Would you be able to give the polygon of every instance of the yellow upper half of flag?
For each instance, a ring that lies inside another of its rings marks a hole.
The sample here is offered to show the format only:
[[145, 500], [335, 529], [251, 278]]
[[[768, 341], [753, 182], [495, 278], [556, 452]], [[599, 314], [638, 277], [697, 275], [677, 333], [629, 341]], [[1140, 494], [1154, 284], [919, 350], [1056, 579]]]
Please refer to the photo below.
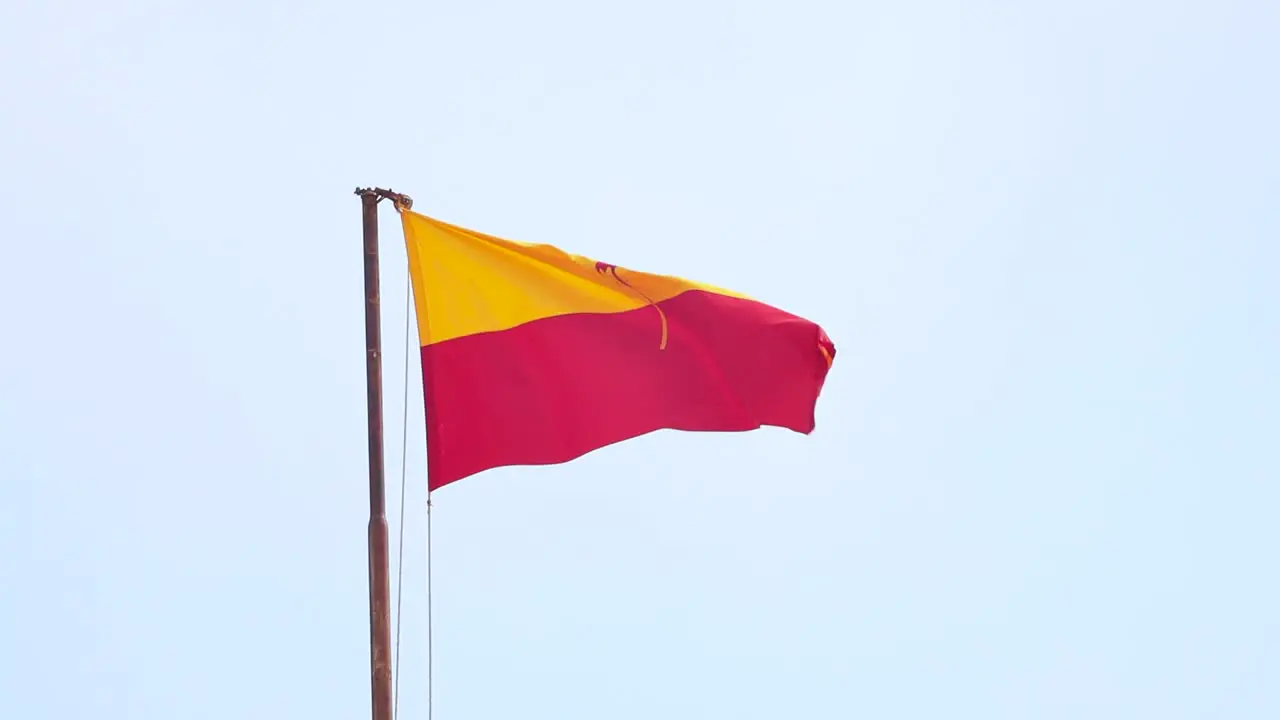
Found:
[[702, 290], [737, 297], [741, 294], [680, 278], [629, 271], [565, 252], [557, 248], [502, 239], [450, 225], [405, 209], [401, 214], [416, 305], [420, 344], [424, 346], [468, 335], [509, 329], [535, 320], [574, 313], [618, 313], [645, 307], [691, 290]]

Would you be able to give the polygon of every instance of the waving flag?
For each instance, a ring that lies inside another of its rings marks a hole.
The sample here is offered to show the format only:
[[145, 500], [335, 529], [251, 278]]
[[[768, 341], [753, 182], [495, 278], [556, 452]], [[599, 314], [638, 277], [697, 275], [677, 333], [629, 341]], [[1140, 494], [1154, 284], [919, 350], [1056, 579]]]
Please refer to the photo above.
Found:
[[429, 486], [433, 489], [494, 467], [564, 463], [601, 447], [661, 429], [692, 431], [746, 431], [769, 425], [809, 434], [814, 428], [814, 408], [835, 355], [834, 345], [818, 325], [733, 292], [678, 278], [637, 272], [563, 252], [555, 247], [510, 241], [456, 227], [405, 209], [401, 214], [417, 311], [425, 395]]

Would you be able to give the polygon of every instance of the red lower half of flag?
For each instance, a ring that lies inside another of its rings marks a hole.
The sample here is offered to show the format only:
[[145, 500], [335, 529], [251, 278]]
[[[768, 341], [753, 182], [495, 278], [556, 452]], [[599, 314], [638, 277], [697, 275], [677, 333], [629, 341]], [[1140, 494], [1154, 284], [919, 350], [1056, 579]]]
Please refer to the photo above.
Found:
[[429, 484], [432, 490], [495, 466], [562, 464], [601, 447], [662, 429], [733, 432], [773, 425], [806, 434], [813, 431], [815, 406], [836, 350], [818, 325], [760, 303], [704, 291], [691, 291], [650, 306], [622, 313], [562, 315], [533, 321], [505, 331], [475, 334], [421, 348], [425, 390]]

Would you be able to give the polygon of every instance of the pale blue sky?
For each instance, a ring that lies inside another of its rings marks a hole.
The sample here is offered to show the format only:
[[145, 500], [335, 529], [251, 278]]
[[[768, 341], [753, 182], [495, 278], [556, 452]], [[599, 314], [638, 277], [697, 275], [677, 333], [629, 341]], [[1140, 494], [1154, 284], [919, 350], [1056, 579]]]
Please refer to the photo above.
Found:
[[[475, 229], [735, 288], [822, 323], [841, 349], [809, 438], [776, 431], [718, 436], [658, 433], [555, 468], [499, 470], [449, 486], [435, 496], [437, 719], [952, 718], [1274, 718], [1280, 716], [1280, 419], [1280, 209], [1280, 5], [1273, 2], [512, 2], [6, 2], [0, 9], [0, 240], [0, 717], [101, 719], [366, 718], [369, 706], [365, 553], [366, 457], [358, 184], [388, 185], [414, 195], [420, 210]], [[420, 385], [411, 382], [403, 718], [425, 718], [424, 477]], [[382, 212], [389, 472], [396, 496], [404, 321], [404, 248], [390, 208]]]

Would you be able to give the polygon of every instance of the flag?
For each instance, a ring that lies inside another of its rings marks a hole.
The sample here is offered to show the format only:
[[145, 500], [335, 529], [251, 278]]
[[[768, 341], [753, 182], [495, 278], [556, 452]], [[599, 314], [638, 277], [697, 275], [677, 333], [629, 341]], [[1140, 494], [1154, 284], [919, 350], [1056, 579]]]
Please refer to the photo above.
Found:
[[468, 230], [404, 209], [401, 213], [416, 307], [425, 403], [429, 488], [433, 489], [500, 466], [564, 464], [601, 447], [663, 429], [731, 432], [774, 426], [806, 434], [813, 430], [815, 405], [835, 355], [835, 347], [819, 325], [739, 294], [684, 279], [633, 271], [567, 253], [554, 247], [510, 241]]

